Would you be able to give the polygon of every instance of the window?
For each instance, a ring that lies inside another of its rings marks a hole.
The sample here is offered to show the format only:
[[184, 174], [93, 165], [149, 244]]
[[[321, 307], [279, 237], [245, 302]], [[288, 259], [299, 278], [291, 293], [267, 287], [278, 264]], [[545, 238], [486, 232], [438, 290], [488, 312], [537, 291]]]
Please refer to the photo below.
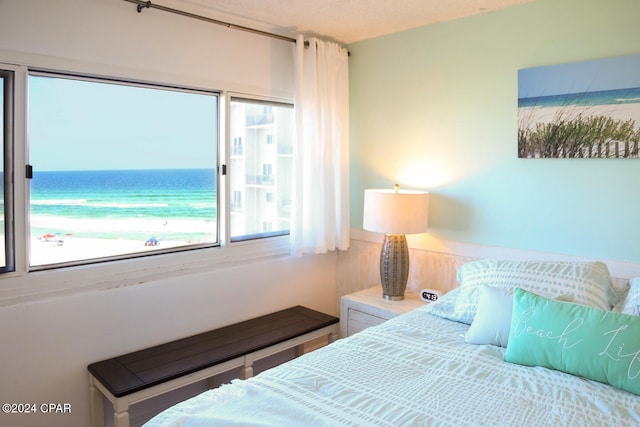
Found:
[[233, 145], [231, 155], [234, 156], [240, 156], [243, 154], [242, 149], [242, 137], [236, 137], [234, 138], [233, 139]]
[[13, 131], [13, 108], [14, 102], [13, 93], [13, 83], [14, 79], [13, 72], [0, 70], [0, 140], [2, 149], [0, 151], [0, 165], [3, 179], [0, 188], [0, 208], [2, 211], [0, 215], [0, 250], [2, 254], [0, 257], [0, 272], [14, 270], [13, 233], [13, 201], [12, 178], [13, 173], [12, 166]]
[[242, 209], [242, 192], [237, 190], [234, 190], [232, 199], [231, 206], [232, 211], [238, 211]]
[[[232, 97], [230, 101], [230, 141], [234, 142], [229, 171], [231, 192], [242, 194], [242, 210], [231, 210], [230, 225], [230, 233], [231, 241], [235, 241], [268, 236], [289, 234], [291, 215], [293, 152], [293, 105], [252, 99]], [[235, 140], [242, 141], [242, 155], [237, 155]], [[239, 200], [234, 197], [232, 207]]]
[[274, 180], [273, 173], [273, 165], [268, 163], [269, 164], [263, 164], [262, 171], [262, 177], [260, 178], [259, 179], [261, 183], [268, 184], [272, 184]]
[[30, 263], [31, 267], [85, 263], [89, 260], [114, 259], [218, 244], [218, 187], [216, 178], [218, 159], [218, 94], [214, 92], [32, 72], [28, 78], [29, 91], [28, 100], [29, 162], [34, 169], [30, 185]]

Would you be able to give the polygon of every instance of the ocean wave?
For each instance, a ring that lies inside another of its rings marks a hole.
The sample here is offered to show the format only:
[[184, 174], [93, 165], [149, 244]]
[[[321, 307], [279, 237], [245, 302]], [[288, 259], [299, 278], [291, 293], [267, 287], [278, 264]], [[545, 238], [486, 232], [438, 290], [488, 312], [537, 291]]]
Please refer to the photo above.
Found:
[[30, 216], [31, 234], [38, 235], [57, 233], [78, 236], [117, 239], [159, 237], [204, 241], [217, 234], [217, 202], [215, 169], [189, 170], [88, 171], [48, 171], [36, 172], [30, 184]]
[[90, 202], [85, 205], [89, 207], [106, 208], [122, 209], [145, 208], [162, 208], [170, 206], [168, 203], [141, 203], [103, 202]]
[[60, 205], [75, 206], [79, 206], [86, 205], [88, 199], [51, 199], [45, 200], [31, 199], [30, 204], [33, 205], [38, 205], [55, 206]]
[[190, 203], [187, 205], [191, 208], [198, 209], [213, 209], [217, 208], [217, 204], [214, 202], [202, 202], [200, 203]]
[[169, 206], [169, 203], [149, 202], [138, 202], [134, 203], [118, 202], [91, 202], [86, 199], [60, 199], [38, 200], [34, 200], [32, 199], [30, 203], [35, 206], [80, 206], [94, 208], [130, 209], [141, 208], [164, 208]]

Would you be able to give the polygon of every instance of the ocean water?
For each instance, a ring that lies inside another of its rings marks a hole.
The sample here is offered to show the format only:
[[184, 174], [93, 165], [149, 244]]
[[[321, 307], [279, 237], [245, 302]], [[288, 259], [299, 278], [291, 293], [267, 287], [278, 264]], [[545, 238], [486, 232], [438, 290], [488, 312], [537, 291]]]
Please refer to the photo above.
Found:
[[579, 106], [616, 105], [635, 104], [640, 103], [640, 88], [629, 88], [627, 89], [621, 89], [600, 91], [581, 93], [564, 94], [549, 96], [522, 98], [518, 98], [518, 107], [550, 107]]
[[217, 241], [217, 200], [215, 188], [215, 169], [176, 169], [171, 170], [65, 171], [35, 171], [30, 183], [30, 216], [31, 232], [33, 236], [55, 235], [95, 238], [146, 240], [152, 236], [160, 240], [178, 240], [196, 243], [213, 242]]

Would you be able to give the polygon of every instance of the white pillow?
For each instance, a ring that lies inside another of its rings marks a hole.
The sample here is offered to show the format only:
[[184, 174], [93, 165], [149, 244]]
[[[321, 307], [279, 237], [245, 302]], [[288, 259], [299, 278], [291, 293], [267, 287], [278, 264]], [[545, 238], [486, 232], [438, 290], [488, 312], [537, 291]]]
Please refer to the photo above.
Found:
[[520, 261], [483, 260], [467, 263], [460, 267], [457, 275], [461, 290], [456, 302], [454, 313], [450, 316], [463, 323], [472, 324], [478, 305], [480, 286], [484, 285], [502, 289], [512, 289], [518, 287], [548, 298], [556, 298], [562, 295], [568, 295], [575, 303], [610, 310], [617, 301], [607, 266], [601, 262], [537, 261]]
[[[497, 288], [481, 285], [479, 288], [479, 297], [477, 310], [473, 321], [465, 336], [465, 342], [472, 344], [486, 344], [507, 347], [512, 317], [514, 288]], [[556, 301], [574, 302], [570, 295], [563, 294], [555, 298]]]
[[513, 289], [502, 289], [481, 285], [479, 288], [479, 298], [477, 311], [473, 322], [465, 335], [465, 341], [470, 344], [487, 344], [505, 347], [507, 346], [512, 315], [513, 301]]
[[638, 316], [640, 316], [640, 277], [630, 279], [629, 284], [630, 286], [625, 299], [621, 305], [622, 307], [620, 311], [623, 313]]

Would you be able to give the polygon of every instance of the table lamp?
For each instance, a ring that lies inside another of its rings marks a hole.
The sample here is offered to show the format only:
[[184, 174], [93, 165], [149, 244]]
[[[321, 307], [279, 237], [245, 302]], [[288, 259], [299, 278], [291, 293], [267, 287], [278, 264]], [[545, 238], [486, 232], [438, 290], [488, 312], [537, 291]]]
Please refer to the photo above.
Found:
[[429, 193], [420, 191], [400, 190], [397, 184], [394, 190], [374, 189], [365, 189], [363, 228], [370, 231], [385, 233], [380, 258], [380, 274], [383, 293], [383, 298], [387, 300], [403, 300], [409, 273], [409, 252], [405, 234], [415, 234], [427, 231]]

